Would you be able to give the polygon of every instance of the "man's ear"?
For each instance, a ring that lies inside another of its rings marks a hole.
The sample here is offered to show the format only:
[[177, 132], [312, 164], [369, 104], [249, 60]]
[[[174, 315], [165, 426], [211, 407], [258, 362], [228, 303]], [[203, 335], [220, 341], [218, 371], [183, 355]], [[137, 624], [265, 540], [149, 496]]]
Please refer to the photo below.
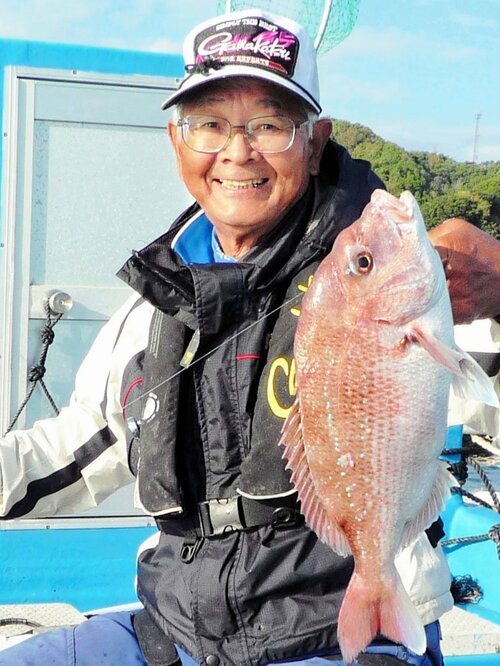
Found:
[[167, 125], [167, 132], [171, 143], [176, 153], [177, 153], [177, 139], [178, 141], [177, 125], [171, 121], [169, 121]]
[[179, 134], [178, 127], [173, 121], [169, 121], [167, 125], [167, 132], [172, 146], [176, 157], [177, 167], [180, 173], [179, 144]]
[[311, 175], [317, 175], [320, 170], [320, 163], [323, 152], [327, 142], [331, 136], [332, 130], [332, 121], [326, 117], [317, 121], [314, 125], [312, 138], [310, 140], [310, 149], [311, 151], [309, 159], [309, 171]]

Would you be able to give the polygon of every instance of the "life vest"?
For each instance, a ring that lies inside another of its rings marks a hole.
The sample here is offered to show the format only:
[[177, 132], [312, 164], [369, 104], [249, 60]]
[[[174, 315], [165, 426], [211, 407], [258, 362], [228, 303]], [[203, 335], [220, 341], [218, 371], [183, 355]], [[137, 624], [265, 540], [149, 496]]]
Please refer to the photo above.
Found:
[[[319, 262], [330, 250], [338, 233], [358, 218], [374, 188], [383, 186], [365, 162], [352, 160], [341, 147], [330, 144], [325, 154], [332, 167], [346, 160], [346, 167], [330, 178], [314, 178], [308, 190], [280, 224], [239, 262], [234, 264], [215, 263], [186, 265], [171, 247], [173, 240], [198, 211], [197, 205], [187, 210], [166, 234], [130, 259], [119, 275], [159, 310], [153, 319], [144, 364], [144, 381], [140, 390], [145, 395], [139, 436], [133, 444], [131, 457], [138, 459], [137, 473], [140, 503], [154, 516], [186, 511], [186, 504], [241, 494], [252, 497], [277, 497], [293, 492], [278, 443], [282, 425], [294, 398], [293, 340], [301, 299]], [[185, 455], [194, 463], [198, 480], [195, 488], [188, 468], [180, 473]]]

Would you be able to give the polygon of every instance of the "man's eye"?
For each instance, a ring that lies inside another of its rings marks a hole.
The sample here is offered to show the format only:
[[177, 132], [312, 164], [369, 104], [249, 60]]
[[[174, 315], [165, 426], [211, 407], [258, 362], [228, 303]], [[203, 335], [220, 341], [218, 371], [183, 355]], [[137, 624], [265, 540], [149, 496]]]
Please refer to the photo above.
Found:
[[283, 128], [281, 128], [275, 124], [270, 122], [264, 122], [255, 126], [254, 131], [261, 132], [269, 132], [269, 133], [282, 131], [280, 130]]
[[210, 120], [199, 124], [197, 129], [200, 129], [205, 130], [203, 129], [212, 130], [221, 130], [222, 128], [221, 123], [215, 120]]

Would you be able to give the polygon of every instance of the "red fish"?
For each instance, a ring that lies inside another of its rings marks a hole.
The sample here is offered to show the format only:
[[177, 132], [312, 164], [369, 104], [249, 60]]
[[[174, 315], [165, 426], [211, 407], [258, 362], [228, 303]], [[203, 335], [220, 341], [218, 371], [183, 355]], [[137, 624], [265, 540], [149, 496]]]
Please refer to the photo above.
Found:
[[378, 633], [422, 655], [427, 645], [422, 621], [406, 592], [393, 561], [398, 551], [416, 539], [437, 517], [449, 493], [451, 477], [439, 456], [446, 439], [449, 390], [453, 378], [456, 391], [493, 404], [499, 404], [487, 377], [470, 356], [455, 346], [451, 308], [441, 260], [429, 240], [416, 200], [408, 191], [399, 198], [377, 189], [359, 220], [339, 234], [331, 253], [322, 261], [303, 300], [295, 339], [296, 379], [296, 400], [284, 426], [281, 441], [306, 520], [319, 537], [341, 555], [354, 555], [355, 568], [341, 607], [338, 624], [339, 643], [344, 661], [350, 665]]

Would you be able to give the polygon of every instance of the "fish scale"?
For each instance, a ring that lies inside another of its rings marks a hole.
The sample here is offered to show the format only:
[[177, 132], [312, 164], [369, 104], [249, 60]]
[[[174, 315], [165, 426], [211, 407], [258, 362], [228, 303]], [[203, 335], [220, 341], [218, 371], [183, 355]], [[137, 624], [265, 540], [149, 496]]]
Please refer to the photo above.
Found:
[[458, 392], [498, 405], [491, 383], [476, 363], [454, 344], [451, 308], [440, 258], [430, 242], [415, 198], [408, 191], [399, 198], [377, 189], [358, 221], [340, 233], [330, 254], [322, 261], [302, 301], [294, 347], [296, 362], [296, 400], [285, 423], [280, 443], [308, 525], [340, 555], [353, 554], [355, 566], [338, 618], [338, 638], [344, 661], [350, 665], [378, 633], [421, 654], [426, 650], [425, 633], [421, 619], [406, 593], [394, 563], [397, 552], [416, 538], [436, 519], [448, 495], [452, 478], [439, 457], [446, 438], [448, 396], [452, 381]]

